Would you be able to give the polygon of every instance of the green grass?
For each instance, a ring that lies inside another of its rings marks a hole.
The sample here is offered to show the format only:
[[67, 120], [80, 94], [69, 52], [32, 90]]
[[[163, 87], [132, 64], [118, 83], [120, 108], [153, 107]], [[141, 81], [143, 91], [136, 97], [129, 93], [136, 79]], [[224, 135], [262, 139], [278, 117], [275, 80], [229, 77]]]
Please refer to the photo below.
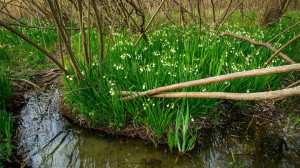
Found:
[[10, 73], [6, 72], [0, 71], [0, 108], [1, 110], [5, 108], [6, 103], [8, 103], [10, 101], [11, 97], [13, 91], [12, 82], [10, 78]]
[[14, 147], [11, 142], [12, 138], [13, 130], [13, 116], [9, 113], [4, 110], [0, 110], [0, 167], [2, 162], [3, 161], [10, 157], [14, 148]]
[[14, 147], [11, 143], [12, 136], [13, 132], [13, 116], [5, 110], [5, 105], [10, 101], [13, 90], [11, 81], [9, 73], [0, 72], [0, 168], [3, 161], [11, 156]]
[[[120, 102], [120, 91], [144, 91], [167, 85], [215, 76], [261, 68], [272, 54], [269, 50], [264, 48], [257, 52], [259, 46], [252, 45], [248, 42], [231, 37], [221, 37], [211, 40], [215, 34], [207, 30], [203, 31], [200, 45], [198, 42], [198, 26], [188, 26], [184, 27], [182, 43], [179, 38], [179, 27], [169, 25], [158, 29], [148, 36], [149, 44], [142, 40], [136, 47], [134, 44], [138, 36], [129, 37], [126, 30], [114, 34], [116, 45], [108, 49], [107, 57], [103, 64], [99, 64], [99, 38], [96, 30], [91, 30], [93, 63], [90, 71], [83, 62], [80, 67], [87, 80], [78, 80], [74, 74], [65, 78], [65, 96], [67, 101], [74, 109], [78, 115], [82, 114], [96, 126], [112, 126], [118, 128], [132, 122], [137, 126], [146, 126], [147, 130], [154, 140], [167, 136], [169, 140], [170, 149], [175, 146], [182, 152], [192, 149], [194, 144], [188, 142], [193, 140], [193, 132], [195, 129], [190, 124], [199, 122], [201, 116], [213, 117], [216, 108], [220, 101], [216, 99], [187, 99], [188, 103], [186, 110], [182, 109], [185, 99], [168, 99], [147, 97], [125, 102]], [[293, 78], [293, 73], [286, 73], [241, 79], [182, 89], [175, 91], [209, 91], [238, 92], [242, 93], [281, 89], [283, 78]], [[249, 37], [257, 41], [266, 42], [292, 24], [287, 20], [283, 20], [280, 24], [272, 28], [248, 27], [251, 24], [239, 25], [230, 22], [223, 27], [222, 32], [230, 32]], [[279, 48], [296, 35], [295, 29], [286, 33], [271, 43], [274, 47]], [[79, 60], [84, 60], [80, 34], [76, 34], [73, 39], [74, 50]], [[285, 49], [284, 53], [297, 61], [300, 52], [294, 48], [299, 48], [299, 43], [295, 42]], [[289, 64], [277, 56], [269, 66], [277, 66]], [[104, 43], [108, 44], [107, 36]], [[194, 122], [189, 122], [193, 118]], [[241, 105], [248, 103], [242, 102]]]
[[[49, 67], [48, 60], [44, 54], [26, 42], [16, 35], [5, 29], [1, 27], [0, 30], [0, 56], [1, 66], [8, 67], [13, 67], [17, 70], [20, 70], [24, 68], [29, 67], [37, 69], [41, 69], [45, 67]], [[41, 46], [43, 47], [51, 53], [56, 49], [57, 36], [57, 32], [54, 30], [49, 30], [31, 29], [25, 28], [15, 27], [25, 35]], [[33, 23], [33, 25], [40, 26], [38, 23]], [[46, 24], [41, 25], [43, 26], [50, 26], [52, 25]]]

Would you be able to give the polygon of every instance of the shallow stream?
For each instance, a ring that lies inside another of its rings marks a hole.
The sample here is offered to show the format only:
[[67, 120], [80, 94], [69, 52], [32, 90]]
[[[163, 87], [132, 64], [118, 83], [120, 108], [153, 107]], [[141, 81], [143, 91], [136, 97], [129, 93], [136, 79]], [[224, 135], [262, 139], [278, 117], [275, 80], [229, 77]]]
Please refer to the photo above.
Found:
[[[247, 129], [243, 129], [238, 127], [229, 129], [212, 131], [206, 134], [200, 135], [205, 145], [200, 145], [190, 153], [183, 155], [179, 155], [175, 152], [171, 152], [167, 147], [162, 147], [156, 148], [151, 144], [147, 144], [141, 140], [126, 138], [117, 138], [105, 136], [100, 134], [92, 133], [71, 124], [61, 116], [59, 107], [60, 91], [57, 89], [52, 89], [45, 92], [33, 92], [25, 94], [27, 104], [21, 113], [19, 128], [21, 141], [18, 150], [28, 162], [27, 166], [32, 167], [124, 167], [215, 167], [300, 167], [300, 132], [299, 127], [294, 127], [292, 123], [294, 122], [293, 118], [286, 119], [279, 124], [276, 122], [266, 122], [269, 124], [263, 124], [256, 121], [247, 122]], [[300, 105], [296, 103], [293, 107], [294, 113], [299, 113]]]

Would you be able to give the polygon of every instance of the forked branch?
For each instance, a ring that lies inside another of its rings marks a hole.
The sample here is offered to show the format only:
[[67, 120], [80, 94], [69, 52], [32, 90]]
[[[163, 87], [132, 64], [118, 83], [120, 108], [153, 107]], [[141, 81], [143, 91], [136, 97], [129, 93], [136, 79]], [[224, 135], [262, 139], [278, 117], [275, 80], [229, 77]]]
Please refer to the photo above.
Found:
[[255, 45], [262, 46], [267, 48], [276, 53], [278, 52], [278, 56], [279, 55], [284, 59], [290, 63], [293, 64], [297, 63], [294, 61], [286, 55], [280, 52], [268, 43], [264, 43], [255, 41], [256, 40], [250, 39], [250, 38], [235, 34], [229, 33], [224, 33], [218, 36], [230, 36], [242, 39], [243, 40], [247, 41]]

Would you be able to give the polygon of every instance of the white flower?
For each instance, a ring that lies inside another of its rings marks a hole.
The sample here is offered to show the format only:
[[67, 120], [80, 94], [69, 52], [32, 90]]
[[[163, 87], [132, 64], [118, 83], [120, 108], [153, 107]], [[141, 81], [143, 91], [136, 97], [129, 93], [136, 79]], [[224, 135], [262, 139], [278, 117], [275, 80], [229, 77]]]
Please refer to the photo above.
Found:
[[111, 95], [114, 95], [115, 93], [114, 89], [112, 87], [109, 92]]
[[194, 120], [195, 119], [191, 118], [191, 121], [194, 122]]
[[172, 53], [175, 53], [176, 51], [173, 47], [171, 50]]
[[143, 89], [145, 89], [146, 85], [145, 87], [145, 83], [142, 88]]

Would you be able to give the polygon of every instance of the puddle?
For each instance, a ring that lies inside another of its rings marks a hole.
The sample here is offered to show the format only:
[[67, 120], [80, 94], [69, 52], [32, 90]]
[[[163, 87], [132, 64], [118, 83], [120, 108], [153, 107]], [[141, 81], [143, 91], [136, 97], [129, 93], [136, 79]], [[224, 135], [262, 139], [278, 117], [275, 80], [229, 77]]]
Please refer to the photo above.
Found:
[[[264, 124], [254, 121], [248, 130], [236, 128], [220, 132], [218, 131], [203, 135], [199, 135], [204, 141], [206, 145], [201, 147], [196, 148], [193, 152], [185, 155], [179, 156], [175, 153], [170, 152], [168, 148], [161, 148], [157, 149], [152, 145], [139, 140], [109, 137], [95, 134], [79, 128], [69, 123], [59, 114], [59, 99], [60, 91], [57, 89], [52, 89], [45, 93], [27, 93], [25, 96], [28, 101], [28, 103], [22, 111], [20, 118], [20, 124], [18, 128], [21, 140], [18, 151], [28, 157], [28, 167], [96, 167], [133, 167], [137, 168], [142, 167], [238, 167], [299, 167], [300, 163], [300, 153], [298, 148], [300, 147], [300, 133], [299, 128], [294, 128], [291, 124], [294, 120], [288, 119], [279, 125], [268, 122]], [[295, 106], [295, 112], [299, 110], [299, 106]]]

